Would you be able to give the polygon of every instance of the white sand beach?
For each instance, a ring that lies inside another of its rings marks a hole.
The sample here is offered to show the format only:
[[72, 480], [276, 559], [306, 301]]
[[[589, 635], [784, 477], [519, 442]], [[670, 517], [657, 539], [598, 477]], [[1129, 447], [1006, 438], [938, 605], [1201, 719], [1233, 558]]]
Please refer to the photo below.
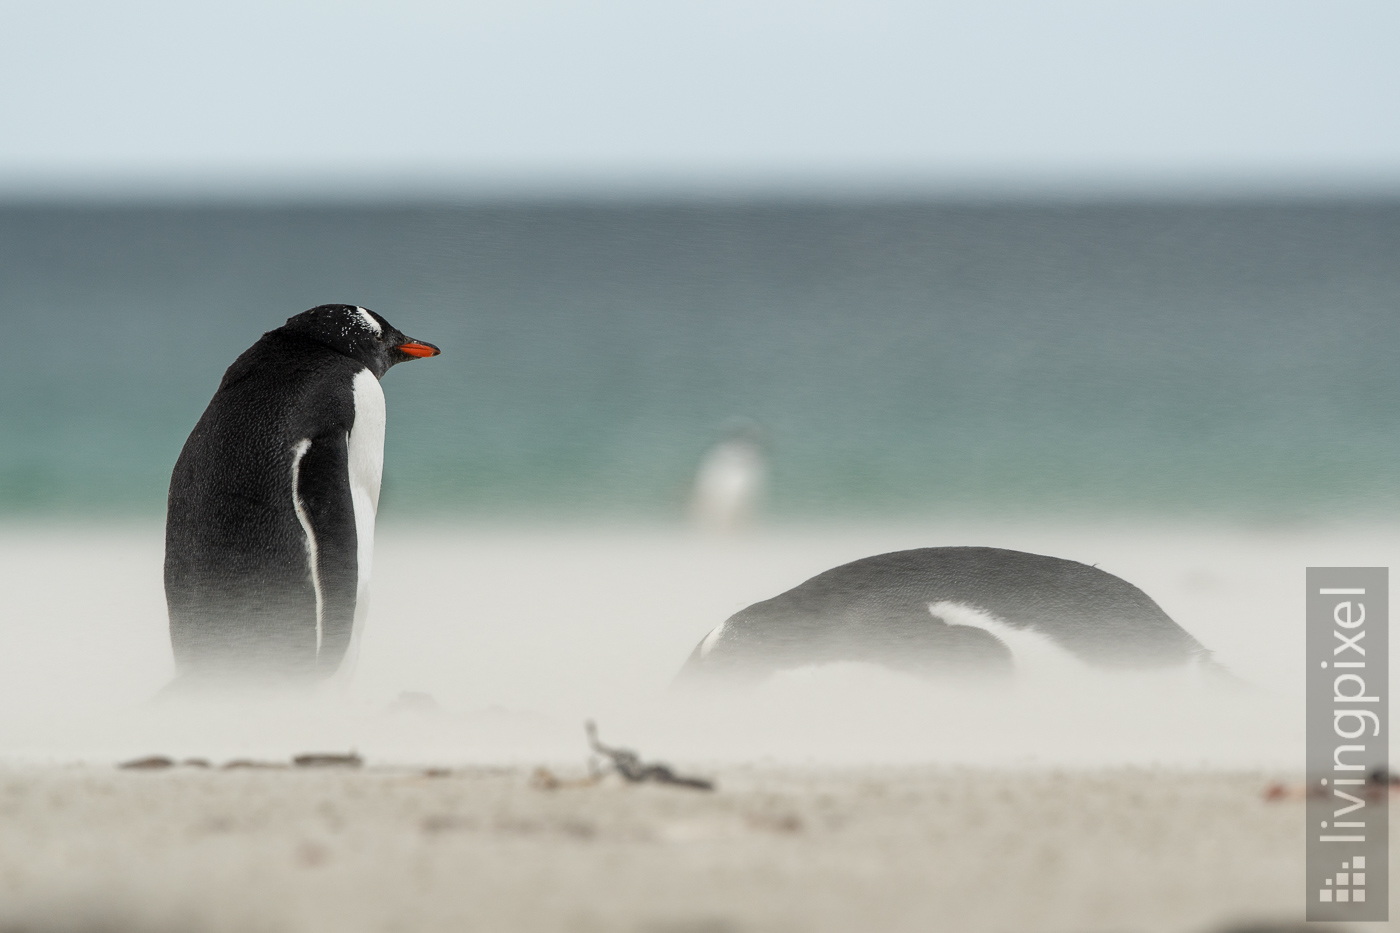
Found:
[[1215, 931], [1246, 922], [1297, 920], [1302, 911], [1301, 805], [1263, 802], [1261, 775], [1115, 770], [1068, 773], [901, 767], [719, 770], [716, 793], [606, 783], [596, 787], [547, 791], [532, 788], [524, 771], [471, 769], [436, 778], [400, 770], [330, 773], [196, 770], [137, 773], [86, 767], [6, 768], [0, 775], [0, 895], [16, 931], [169, 931], [649, 931], [679, 933], [758, 931]]
[[[1400, 535], [1373, 529], [1018, 528], [1006, 526], [772, 529], [728, 539], [665, 529], [387, 527], [378, 538], [372, 618], [354, 678], [310, 697], [186, 705], [150, 702], [171, 675], [160, 575], [161, 528], [148, 525], [101, 528], [9, 527], [0, 532], [5, 617], [0, 645], [0, 905], [14, 930], [658, 930], [1154, 930], [1197, 931], [1301, 918], [1302, 807], [1262, 799], [1271, 781], [1296, 781], [1301, 761], [1302, 575], [1307, 565], [1388, 564], [1400, 551]], [[938, 686], [851, 664], [790, 673], [741, 696], [676, 696], [667, 684], [696, 641], [732, 612], [848, 559], [910, 546], [991, 543], [1092, 562], [1141, 586], [1246, 684], [1221, 688], [1178, 673], [1039, 672], [977, 688]], [[716, 793], [619, 783], [541, 791], [529, 779], [539, 765], [569, 779], [585, 775], [584, 719], [597, 719], [605, 740], [719, 781]], [[356, 750], [367, 764], [357, 771], [175, 769], [132, 773], [114, 765], [145, 754], [284, 762], [297, 752]], [[67, 570], [80, 564], [88, 582], [74, 586]]]

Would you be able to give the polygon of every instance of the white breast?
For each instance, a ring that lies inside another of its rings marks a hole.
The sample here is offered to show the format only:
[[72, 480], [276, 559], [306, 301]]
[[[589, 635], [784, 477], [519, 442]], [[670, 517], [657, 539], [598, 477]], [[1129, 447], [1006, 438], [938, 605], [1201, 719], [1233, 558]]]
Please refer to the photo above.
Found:
[[353, 668], [368, 607], [373, 555], [375, 520], [382, 476], [384, 437], [386, 417], [385, 400], [379, 380], [366, 368], [356, 375], [353, 385], [355, 419], [348, 437], [348, 457], [349, 479], [356, 524], [357, 540], [357, 602], [350, 646], [341, 671], [347, 673]]

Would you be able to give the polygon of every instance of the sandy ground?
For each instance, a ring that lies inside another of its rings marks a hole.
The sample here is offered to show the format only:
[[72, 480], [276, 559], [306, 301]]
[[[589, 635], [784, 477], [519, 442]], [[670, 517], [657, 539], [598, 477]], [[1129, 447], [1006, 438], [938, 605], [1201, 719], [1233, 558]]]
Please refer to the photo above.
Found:
[[437, 778], [398, 768], [344, 772], [176, 770], [141, 774], [97, 766], [11, 767], [0, 771], [0, 897], [9, 930], [200, 931], [652, 931], [674, 933], [749, 931], [1214, 931], [1248, 922], [1297, 920], [1302, 909], [1301, 805], [1262, 801], [1266, 778], [1260, 774], [1176, 773], [1127, 769], [1060, 773], [914, 767], [711, 770], [720, 787], [712, 793], [607, 781], [595, 787], [540, 790], [518, 769], [461, 769]]
[[[1260, 799], [1270, 779], [1296, 780], [1302, 756], [1303, 573], [1308, 565], [1391, 565], [1400, 561], [1400, 533], [1384, 528], [1241, 529], [1188, 527], [1000, 526], [769, 529], [727, 540], [672, 529], [384, 527], [377, 541], [373, 608], [355, 676], [312, 697], [181, 706], [151, 702], [172, 673], [161, 585], [161, 528], [151, 524], [115, 527], [0, 526], [0, 918], [0, 932], [289, 933], [300, 931], [560, 930], [707, 933], [754, 930], [1163, 931], [1210, 933], [1241, 922], [1294, 920], [1302, 914], [1302, 810]], [[844, 561], [899, 548], [963, 544], [1006, 546], [1094, 563], [1139, 585], [1249, 686], [1226, 690], [1185, 677], [1021, 670], [1013, 682], [954, 688], [849, 665], [789, 673], [741, 696], [678, 697], [668, 683], [697, 640], [731, 613]], [[718, 793], [614, 785], [545, 791], [529, 785], [533, 766], [583, 774], [583, 720], [598, 719], [605, 739], [719, 778]], [[296, 752], [352, 750], [369, 762], [361, 772], [117, 770], [115, 762], [145, 754], [284, 760]]]

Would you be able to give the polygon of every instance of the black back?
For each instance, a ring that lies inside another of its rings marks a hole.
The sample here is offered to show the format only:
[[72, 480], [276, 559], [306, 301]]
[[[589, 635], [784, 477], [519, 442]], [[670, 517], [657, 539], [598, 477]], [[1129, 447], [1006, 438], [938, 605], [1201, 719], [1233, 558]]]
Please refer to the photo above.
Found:
[[725, 623], [723, 634], [703, 657], [697, 647], [682, 673], [723, 672], [754, 678], [780, 669], [833, 661], [867, 661], [922, 673], [1007, 668], [1011, 657], [999, 640], [981, 629], [947, 623], [929, 613], [930, 604], [953, 602], [988, 614], [1015, 628], [1035, 628], [1087, 663], [1110, 667], [1138, 667], [1184, 663], [1207, 652], [1139, 588], [1103, 570], [1070, 560], [996, 548], [951, 546], [894, 552], [857, 560], [825, 572], [780, 595], [739, 611]]

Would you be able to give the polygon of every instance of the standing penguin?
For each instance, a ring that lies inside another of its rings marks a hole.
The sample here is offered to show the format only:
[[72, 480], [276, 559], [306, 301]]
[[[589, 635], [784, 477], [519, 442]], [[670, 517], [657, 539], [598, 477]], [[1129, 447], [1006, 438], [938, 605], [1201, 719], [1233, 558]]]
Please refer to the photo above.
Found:
[[207, 409], [188, 438], [173, 470], [168, 500], [164, 577], [173, 649], [179, 680], [314, 680], [332, 675], [356, 645], [365, 616], [383, 458], [385, 403], [379, 380], [395, 363], [440, 354], [436, 346], [407, 337], [374, 312], [354, 305], [323, 305], [289, 318], [284, 326], [268, 332], [229, 367]]
[[761, 428], [755, 422], [743, 420], [732, 424], [725, 438], [712, 446], [703, 457], [696, 474], [691, 503], [691, 516], [696, 525], [708, 531], [727, 533], [739, 530], [751, 521], [763, 497], [767, 483], [768, 469]]

